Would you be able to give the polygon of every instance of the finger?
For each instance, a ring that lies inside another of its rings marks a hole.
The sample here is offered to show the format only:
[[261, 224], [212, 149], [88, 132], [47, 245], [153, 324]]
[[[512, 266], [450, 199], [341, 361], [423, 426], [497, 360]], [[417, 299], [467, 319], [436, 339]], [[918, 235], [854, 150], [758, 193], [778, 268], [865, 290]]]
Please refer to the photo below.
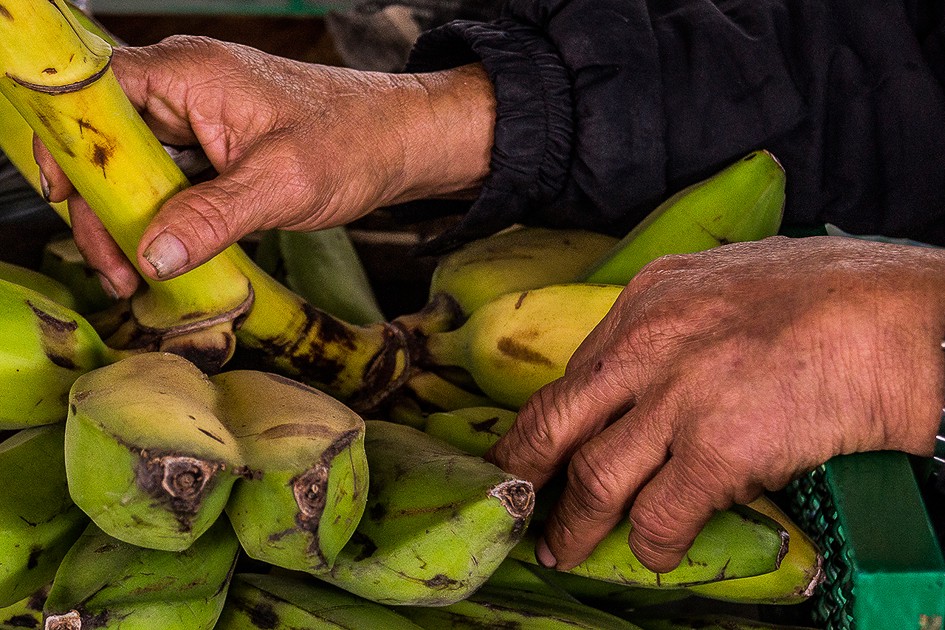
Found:
[[114, 299], [130, 297], [140, 284], [140, 278], [137, 272], [95, 214], [84, 200], [75, 193], [69, 199], [68, 208], [75, 242], [87, 264], [98, 272], [104, 289]]
[[665, 573], [678, 566], [698, 534], [715, 512], [731, 506], [734, 493], [730, 485], [722, 481], [723, 473], [711, 472], [719, 469], [706, 461], [708, 457], [704, 455], [691, 457], [673, 456], [639, 492], [629, 513], [631, 528], [628, 542], [633, 552], [643, 565], [656, 572]]
[[661, 428], [665, 414], [675, 412], [667, 407], [663, 409], [635, 409], [589, 441], [576, 452], [569, 465], [566, 486], [545, 524], [542, 538], [536, 546], [536, 558], [546, 567], [567, 571], [584, 561], [604, 537], [625, 517], [637, 491], [666, 460], [669, 446], [669, 434]]
[[145, 231], [138, 248], [138, 261], [145, 274], [157, 279], [168, 279], [190, 270], [208, 260], [252, 231], [291, 223], [290, 217], [314, 211], [314, 201], [303, 182], [306, 175], [291, 167], [279, 168], [279, 143], [268, 142], [251, 151], [214, 179], [188, 188], [174, 196], [164, 205]]
[[601, 338], [600, 344], [592, 354], [596, 357], [579, 365], [570, 365], [565, 375], [536, 392], [521, 409], [515, 423], [503, 438], [499, 440], [485, 457], [508, 472], [532, 482], [536, 487], [540, 487], [559, 470], [583, 442], [599, 432], [613, 420], [623, 415], [635, 402], [636, 392], [642, 391], [649, 362], [626, 358], [626, 352], [615, 350], [606, 338]]
[[71, 183], [54, 158], [36, 134], [33, 134], [33, 152], [34, 158], [40, 170], [40, 186], [43, 197], [49, 202], [60, 202], [65, 200], [73, 193], [74, 189]]

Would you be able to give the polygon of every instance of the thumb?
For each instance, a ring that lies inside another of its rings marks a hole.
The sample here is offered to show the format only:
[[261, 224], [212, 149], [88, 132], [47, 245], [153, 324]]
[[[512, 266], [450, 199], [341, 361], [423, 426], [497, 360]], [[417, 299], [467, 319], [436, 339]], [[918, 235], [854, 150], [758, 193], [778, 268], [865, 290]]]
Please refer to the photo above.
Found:
[[270, 163], [264, 156], [247, 154], [212, 180], [192, 186], [175, 195], [165, 203], [143, 234], [138, 249], [138, 262], [143, 273], [155, 279], [164, 280], [175, 277], [200, 265], [255, 230], [292, 223], [287, 218], [299, 213], [305, 205], [313, 205], [294, 192], [302, 188], [297, 184], [291, 185], [285, 181], [289, 174], [278, 170], [261, 168], [256, 165]]

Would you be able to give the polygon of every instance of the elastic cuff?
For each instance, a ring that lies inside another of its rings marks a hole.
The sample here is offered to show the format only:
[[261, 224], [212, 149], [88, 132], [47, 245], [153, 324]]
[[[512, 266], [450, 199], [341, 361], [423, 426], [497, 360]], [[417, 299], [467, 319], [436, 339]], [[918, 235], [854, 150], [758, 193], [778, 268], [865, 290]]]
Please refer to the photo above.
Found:
[[464, 21], [454, 21], [424, 34], [416, 43], [406, 69], [413, 72], [433, 71], [481, 61], [494, 86], [497, 105], [494, 139], [489, 172], [478, 198], [456, 226], [424, 246], [425, 254], [442, 251], [469, 240], [487, 235], [527, 218], [533, 209], [549, 204], [563, 189], [569, 169], [573, 130], [573, 108], [568, 74], [553, 46], [534, 29], [509, 20], [501, 20], [488, 24]]

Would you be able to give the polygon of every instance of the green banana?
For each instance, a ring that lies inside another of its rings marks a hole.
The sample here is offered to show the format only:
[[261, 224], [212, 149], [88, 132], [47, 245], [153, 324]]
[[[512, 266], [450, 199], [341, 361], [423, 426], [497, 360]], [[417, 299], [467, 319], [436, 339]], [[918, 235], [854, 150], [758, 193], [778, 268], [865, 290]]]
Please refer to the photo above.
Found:
[[516, 412], [502, 408], [482, 406], [461, 408], [452, 411], [431, 413], [426, 420], [424, 431], [470, 454], [482, 456], [511, 428], [517, 416]]
[[484, 588], [506, 591], [517, 591], [547, 596], [576, 602], [579, 600], [552, 580], [548, 578], [548, 574], [553, 572], [507, 557], [496, 569], [484, 584]]
[[9, 606], [33, 593], [51, 581], [61, 560], [87, 524], [88, 519], [70, 499], [63, 460], [63, 428], [61, 424], [25, 429], [0, 443], [0, 569], [0, 606]]
[[47, 584], [28, 596], [8, 606], [0, 607], [0, 630], [20, 630], [32, 628], [39, 629], [43, 627], [43, 608], [50, 586]]
[[381, 322], [385, 319], [377, 300], [362, 262], [344, 225], [328, 229], [305, 232], [281, 230], [271, 230], [264, 234], [256, 253], [256, 262], [271, 275], [281, 277], [281, 281], [310, 304], [347, 322], [360, 325]]
[[580, 603], [554, 596], [515, 590], [508, 591], [484, 587], [469, 598], [443, 607], [435, 608], [406, 607], [400, 610], [402, 614], [424, 628], [431, 630], [443, 630], [449, 628], [456, 630], [489, 630], [501, 628], [513, 628], [517, 630], [640, 630], [639, 626], [608, 613]]
[[69, 288], [57, 280], [43, 273], [11, 263], [0, 261], [0, 279], [31, 289], [41, 294], [68, 309], [77, 310], [77, 300]]
[[0, 429], [14, 429], [63, 421], [66, 415], [69, 390], [76, 378], [89, 371], [119, 359], [123, 354], [107, 347], [93, 328], [82, 316], [38, 292], [8, 281], [0, 280], [0, 380], [4, 385], [4, 394], [0, 399]]
[[[776, 570], [788, 548], [789, 538], [787, 532], [773, 519], [737, 504], [728, 510], [716, 512], [700, 532], [678, 568], [666, 573], [655, 573], [643, 566], [633, 554], [627, 543], [630, 525], [628, 520], [622, 521], [601, 541], [587, 559], [572, 569], [570, 573], [617, 584], [655, 588], [674, 588], [764, 574]], [[537, 513], [535, 521], [520, 543], [509, 553], [510, 557], [536, 565], [535, 545], [541, 525], [540, 517]], [[543, 493], [539, 498], [539, 507], [547, 508], [551, 502], [543, 500], [548, 497]]]
[[72, 236], [64, 236], [52, 240], [45, 245], [39, 268], [43, 274], [58, 281], [68, 289], [76, 305], [71, 308], [82, 314], [95, 313], [109, 308], [113, 301], [105, 292], [99, 279], [97, 272], [87, 265]]
[[147, 353], [134, 356], [81, 376], [73, 385], [66, 428], [65, 459], [70, 491], [75, 502], [107, 534], [131, 544], [163, 550], [185, 550], [220, 516], [243, 463], [236, 444], [216, 414], [216, 391], [210, 380], [196, 367], [179, 356], [166, 353]]
[[481, 586], [519, 540], [530, 519], [534, 505], [532, 485], [507, 474], [478, 457], [468, 455], [411, 427], [378, 420], [367, 420], [365, 446], [370, 469], [370, 484], [365, 514], [349, 544], [339, 554], [331, 571], [318, 577], [365, 598], [385, 604], [439, 606], [463, 599]]
[[225, 518], [219, 520], [188, 549], [180, 552], [163, 551], [138, 547], [110, 537], [92, 523], [65, 557], [54, 580], [44, 608], [46, 630], [152, 630], [157, 628], [197, 630], [209, 630], [213, 628], [221, 612], [239, 552], [238, 542]]
[[456, 301], [462, 312], [468, 316], [481, 306], [505, 293], [520, 292], [545, 286], [575, 281], [595, 262], [615, 246], [619, 239], [585, 230], [518, 226], [490, 236], [468, 243], [439, 259], [432, 275], [430, 289], [430, 299], [439, 294], [446, 294]]
[[308, 578], [285, 575], [237, 574], [233, 580], [223, 612], [216, 627], [220, 630], [351, 630], [381, 629], [386, 630], [420, 630], [420, 627], [388, 608], [324, 583]]
[[580, 575], [548, 569], [538, 566], [530, 566], [536, 574], [585, 604], [603, 607], [607, 609], [636, 609], [662, 605], [691, 597], [691, 593], [685, 588], [672, 588], [664, 587], [658, 588], [629, 586], [585, 577]]
[[465, 368], [488, 398], [517, 410], [539, 388], [563, 375], [568, 361], [582, 341], [610, 310], [623, 288], [615, 285], [571, 283], [544, 287], [519, 293], [507, 293], [478, 308], [463, 325], [452, 331], [431, 333], [426, 340], [427, 362], [435, 366], [457, 366]]
[[644, 630], [815, 630], [811, 627], [768, 623], [749, 618], [730, 615], [697, 615], [693, 614], [662, 618], [635, 617], [634, 621]]
[[750, 508], [779, 522], [790, 535], [790, 545], [777, 570], [761, 575], [690, 587], [689, 592], [704, 597], [740, 603], [773, 604], [792, 604], [801, 602], [809, 598], [824, 580], [823, 557], [810, 537], [803, 531], [771, 500], [763, 497], [748, 504]]
[[777, 234], [781, 222], [785, 198], [785, 172], [773, 155], [766, 151], [757, 151], [749, 154], [716, 174], [677, 193], [663, 202], [595, 263], [591, 265], [581, 279], [595, 283], [625, 284], [648, 263], [663, 255], [693, 253], [728, 243], [758, 240]]
[[368, 466], [364, 451], [364, 422], [360, 417], [338, 401], [319, 391], [277, 375], [249, 370], [237, 370], [216, 375], [212, 380], [217, 390], [219, 413], [240, 451], [245, 471], [231, 493], [225, 509], [248, 556], [282, 567], [303, 571], [320, 572], [330, 568], [337, 554], [350, 538], [362, 515], [367, 498]]

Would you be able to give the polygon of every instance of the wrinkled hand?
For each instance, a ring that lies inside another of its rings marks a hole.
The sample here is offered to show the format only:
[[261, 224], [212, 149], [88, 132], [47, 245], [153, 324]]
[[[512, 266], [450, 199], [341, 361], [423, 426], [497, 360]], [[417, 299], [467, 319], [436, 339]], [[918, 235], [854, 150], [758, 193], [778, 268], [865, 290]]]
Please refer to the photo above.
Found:
[[521, 411], [513, 428], [488, 455], [499, 467], [541, 486], [559, 469], [567, 465], [567, 485], [549, 519], [536, 555], [542, 564], [566, 570], [578, 564], [629, 511], [631, 548], [646, 566], [661, 573], [675, 568], [713, 511], [753, 500], [765, 489], [773, 490], [838, 454], [887, 448], [931, 456], [942, 401], [945, 372], [940, 344], [945, 332], [945, 252], [826, 237], [805, 239], [775, 239], [723, 247], [700, 254], [666, 257], [653, 263], [632, 280], [611, 311], [574, 354], [563, 377], [537, 392]]
[[[142, 272], [160, 280], [192, 269], [251, 231], [275, 227], [306, 230], [345, 224], [377, 207], [423, 197], [440, 196], [474, 188], [487, 172], [494, 111], [491, 85], [478, 65], [422, 75], [372, 73], [302, 63], [269, 55], [251, 48], [198, 37], [172, 37], [152, 47], [115, 49], [112, 66], [128, 97], [163, 143], [171, 145], [201, 145], [219, 176], [181, 192], [165, 204], [142, 237], [136, 259]], [[42, 145], [37, 140], [34, 151], [53, 202], [69, 198], [74, 236], [88, 262], [105, 277], [104, 284], [115, 296], [132, 294], [140, 278]]]

